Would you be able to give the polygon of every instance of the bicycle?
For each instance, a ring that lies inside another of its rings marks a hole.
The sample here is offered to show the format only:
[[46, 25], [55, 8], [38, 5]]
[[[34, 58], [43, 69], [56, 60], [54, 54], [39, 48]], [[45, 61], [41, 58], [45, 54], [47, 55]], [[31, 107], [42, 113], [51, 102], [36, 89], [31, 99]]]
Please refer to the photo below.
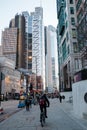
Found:
[[41, 111], [40, 118], [41, 126], [43, 127], [45, 123], [45, 115], [44, 108], [42, 113]]
[[[41, 126], [43, 127], [45, 123], [45, 117], [46, 119], [45, 114], [45, 110], [43, 106], [43, 111], [41, 112], [40, 117]], [[47, 104], [46, 107], [49, 107]]]

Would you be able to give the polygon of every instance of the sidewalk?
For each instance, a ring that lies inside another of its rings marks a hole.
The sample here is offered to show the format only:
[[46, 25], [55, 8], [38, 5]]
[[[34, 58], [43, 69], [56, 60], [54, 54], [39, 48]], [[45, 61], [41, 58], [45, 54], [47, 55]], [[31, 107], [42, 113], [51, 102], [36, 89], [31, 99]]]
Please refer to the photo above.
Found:
[[64, 101], [61, 104], [58, 99], [50, 99], [50, 107], [48, 109], [48, 118], [46, 119], [46, 123], [44, 127], [42, 128], [39, 121], [40, 120], [39, 117], [40, 112], [39, 110], [39, 106], [37, 105], [34, 106], [33, 104], [32, 109], [31, 107], [30, 111], [26, 111], [26, 109], [24, 109], [8, 118], [4, 121], [0, 123], [0, 130], [87, 130], [87, 120], [76, 118], [73, 112], [72, 105], [71, 103], [68, 103]]
[[6, 116], [10, 116], [15, 113], [19, 111], [20, 111], [21, 107], [20, 109], [17, 107], [19, 102], [18, 100], [10, 100], [6, 101], [2, 101], [1, 103], [1, 107], [5, 110], [3, 110], [3, 114], [0, 113], [0, 122], [4, 120], [6, 118], [8, 117]]

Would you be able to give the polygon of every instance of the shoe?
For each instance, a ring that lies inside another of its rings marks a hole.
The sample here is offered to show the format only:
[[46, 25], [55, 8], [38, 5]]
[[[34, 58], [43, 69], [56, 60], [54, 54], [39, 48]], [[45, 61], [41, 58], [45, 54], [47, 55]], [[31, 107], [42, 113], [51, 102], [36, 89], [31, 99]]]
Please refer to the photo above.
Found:
[[46, 115], [45, 118], [48, 118]]

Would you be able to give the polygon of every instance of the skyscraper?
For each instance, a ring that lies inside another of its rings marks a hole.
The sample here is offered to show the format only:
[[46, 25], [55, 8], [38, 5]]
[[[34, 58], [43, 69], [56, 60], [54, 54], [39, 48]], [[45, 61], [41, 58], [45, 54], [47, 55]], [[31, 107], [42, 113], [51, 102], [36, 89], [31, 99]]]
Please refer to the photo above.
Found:
[[48, 31], [48, 27], [45, 27], [45, 52], [46, 66], [46, 86], [48, 89], [49, 92], [51, 90], [53, 86], [52, 73], [52, 65], [51, 52], [51, 41], [50, 32]]
[[48, 88], [48, 92], [53, 90], [54, 86], [56, 88], [58, 88], [58, 60], [57, 56], [58, 58], [57, 47], [57, 42], [56, 29], [51, 25], [47, 26], [49, 27], [45, 27], [45, 50], [46, 64], [46, 87]]
[[54, 87], [58, 89], [59, 85], [58, 87], [58, 54], [57, 45], [57, 41], [56, 28], [51, 25], [48, 26], [48, 30], [50, 37], [49, 36], [50, 40], [51, 50], [51, 54], [52, 68], [52, 73], [53, 87]]
[[43, 88], [45, 89], [45, 53], [44, 38], [44, 33], [43, 18], [43, 8], [41, 7], [36, 7], [35, 10], [36, 11], [31, 13], [32, 19], [32, 72], [36, 73], [37, 76], [41, 76], [43, 80], [43, 86], [44, 84]]
[[18, 13], [15, 17], [15, 27], [16, 27], [18, 32], [17, 35], [17, 46], [16, 61], [16, 67], [19, 68], [25, 68], [25, 70], [27, 66], [26, 59], [26, 53], [27, 53], [25, 41], [25, 19], [23, 15], [19, 14], [18, 16]]
[[58, 47], [58, 55], [59, 71], [59, 85], [60, 91], [71, 91], [72, 89], [72, 84], [74, 81], [74, 76], [75, 72], [79, 70], [80, 68], [80, 66], [78, 56], [79, 52], [78, 54], [78, 47], [77, 36], [76, 23], [77, 25], [76, 13], [75, 0], [69, 0], [71, 1], [63, 0], [57, 0], [57, 14], [58, 22], [57, 31]]
[[26, 68], [26, 57], [25, 53], [26, 55], [25, 42], [25, 20], [24, 16], [16, 14], [15, 18], [10, 21], [9, 28], [6, 28], [2, 33], [2, 51], [3, 55], [9, 59], [13, 60], [14, 62], [15, 60], [15, 66], [18, 68]]
[[9, 59], [13, 60], [13, 62], [14, 60], [16, 64], [16, 53], [17, 39], [17, 28], [13, 27], [14, 28], [5, 28], [5, 29], [2, 33], [2, 54]]
[[[26, 11], [22, 12], [22, 14], [16, 14], [14, 19], [11, 20], [9, 26], [8, 31], [7, 33], [6, 31], [6, 35], [10, 35], [8, 34], [10, 33], [11, 37], [11, 42], [13, 41], [13, 45], [15, 44], [15, 56], [16, 68], [22, 68], [27, 69], [37, 75], [35, 77], [40, 76], [41, 79], [43, 83], [42, 85], [45, 90], [45, 54], [44, 37], [44, 33], [43, 16], [43, 8], [41, 7], [36, 7], [35, 10], [35, 12], [31, 12], [29, 16], [29, 13]], [[9, 49], [12, 46], [8, 42], [8, 41], [3, 41], [3, 48], [5, 43], [6, 42]], [[9, 30], [13, 30], [13, 28], [17, 31], [13, 33], [11, 33], [10, 32]], [[10, 51], [11, 55], [13, 52], [12, 48]], [[13, 40], [14, 38], [15, 35], [15, 40], [14, 42]], [[10, 41], [10, 37], [8, 37], [9, 40]], [[9, 56], [8, 58], [10, 58]]]
[[78, 46], [80, 54], [80, 57], [82, 65], [82, 69], [87, 67], [87, 0], [83, 0], [79, 1], [80, 0], [75, 0], [76, 4], [76, 8], [77, 20], [77, 32]]

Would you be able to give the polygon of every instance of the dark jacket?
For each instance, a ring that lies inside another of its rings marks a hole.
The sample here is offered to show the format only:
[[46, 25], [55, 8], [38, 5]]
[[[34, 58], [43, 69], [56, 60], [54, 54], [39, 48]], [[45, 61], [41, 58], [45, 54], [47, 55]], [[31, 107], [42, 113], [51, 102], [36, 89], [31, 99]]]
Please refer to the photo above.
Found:
[[43, 94], [40, 98], [39, 100], [42, 99], [46, 100], [45, 101], [45, 106], [44, 104], [45, 108], [47, 105], [49, 108], [50, 103], [46, 95], [47, 94]]

